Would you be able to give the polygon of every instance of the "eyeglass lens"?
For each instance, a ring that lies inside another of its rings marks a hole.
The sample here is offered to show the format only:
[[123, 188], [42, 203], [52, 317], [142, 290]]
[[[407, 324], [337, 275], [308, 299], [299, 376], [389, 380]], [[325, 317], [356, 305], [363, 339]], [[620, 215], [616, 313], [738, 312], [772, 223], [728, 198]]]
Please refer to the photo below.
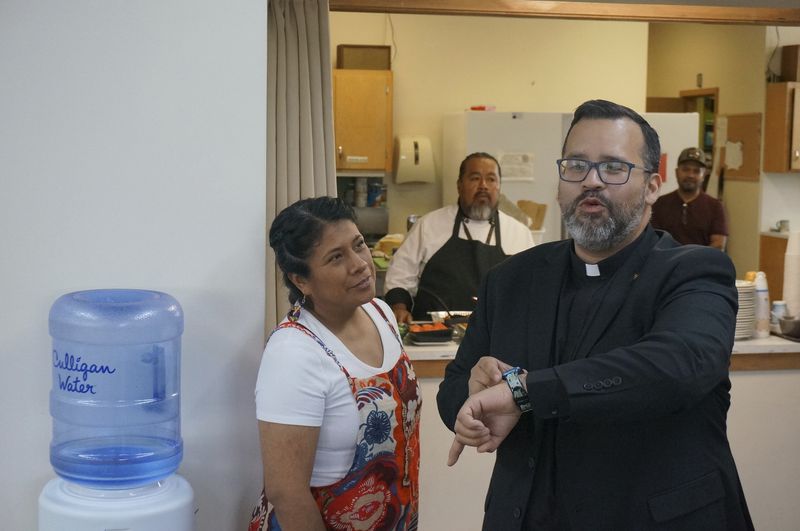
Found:
[[626, 183], [629, 177], [633, 164], [621, 161], [609, 161], [595, 162], [579, 159], [563, 159], [558, 163], [560, 176], [563, 180], [571, 182], [579, 182], [584, 180], [588, 175], [592, 168], [596, 168], [600, 178], [605, 184], [622, 184]]

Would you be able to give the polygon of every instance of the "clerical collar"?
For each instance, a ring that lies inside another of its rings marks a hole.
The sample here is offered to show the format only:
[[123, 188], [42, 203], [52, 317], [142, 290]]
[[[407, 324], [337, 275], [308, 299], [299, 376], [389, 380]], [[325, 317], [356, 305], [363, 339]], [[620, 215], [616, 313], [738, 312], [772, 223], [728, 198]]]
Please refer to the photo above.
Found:
[[572, 274], [579, 278], [591, 277], [610, 278], [627, 260], [643, 242], [645, 235], [654, 230], [648, 225], [642, 233], [632, 242], [624, 248], [613, 255], [595, 264], [588, 264], [579, 258], [575, 252], [573, 243], [571, 254], [571, 264]]

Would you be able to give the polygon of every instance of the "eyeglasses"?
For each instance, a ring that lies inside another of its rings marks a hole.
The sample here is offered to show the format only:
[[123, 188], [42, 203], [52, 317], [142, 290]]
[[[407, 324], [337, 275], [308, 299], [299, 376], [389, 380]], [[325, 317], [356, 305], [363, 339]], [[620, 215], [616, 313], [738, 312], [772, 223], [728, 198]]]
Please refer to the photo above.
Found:
[[635, 168], [641, 169], [646, 173], [653, 173], [653, 170], [638, 166], [630, 162], [613, 160], [609, 161], [593, 162], [587, 160], [574, 158], [556, 160], [560, 179], [567, 182], [581, 182], [586, 179], [592, 168], [596, 168], [599, 177], [602, 182], [609, 185], [624, 185], [629, 179], [631, 171]]

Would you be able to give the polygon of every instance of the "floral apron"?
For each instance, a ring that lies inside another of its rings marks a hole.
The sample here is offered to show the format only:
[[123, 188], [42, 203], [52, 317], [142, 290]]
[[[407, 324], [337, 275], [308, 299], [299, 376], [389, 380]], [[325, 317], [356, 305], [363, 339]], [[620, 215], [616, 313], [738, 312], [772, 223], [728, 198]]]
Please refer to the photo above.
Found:
[[[419, 415], [421, 404], [421, 394], [413, 368], [401, 344], [401, 355], [394, 367], [387, 372], [360, 379], [352, 378], [333, 353], [310, 329], [296, 322], [284, 322], [275, 330], [291, 326], [314, 338], [339, 367], [348, 380], [356, 402], [359, 418], [359, 428], [354, 459], [350, 469], [344, 478], [331, 485], [310, 488], [327, 529], [340, 531], [416, 530], [418, 525], [419, 450]], [[248, 531], [280, 531], [274, 509], [267, 514], [267, 500], [263, 490], [259, 505], [254, 509]], [[379, 306], [373, 300], [373, 304], [399, 341], [399, 336]]]

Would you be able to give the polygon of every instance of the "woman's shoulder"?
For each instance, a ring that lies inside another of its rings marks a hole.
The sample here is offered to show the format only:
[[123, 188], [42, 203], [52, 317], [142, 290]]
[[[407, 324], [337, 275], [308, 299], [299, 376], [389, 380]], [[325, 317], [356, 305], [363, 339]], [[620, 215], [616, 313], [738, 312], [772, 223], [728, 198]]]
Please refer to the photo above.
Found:
[[278, 359], [285, 357], [290, 357], [294, 359], [303, 358], [314, 358], [320, 349], [319, 345], [308, 328], [291, 324], [282, 323], [271, 332], [264, 351], [265, 360], [268, 357]]
[[392, 311], [388, 304], [383, 300], [378, 297], [374, 297], [370, 302], [364, 304], [363, 306], [370, 315], [380, 318], [380, 321], [384, 321], [384, 316], [393, 326], [397, 326], [396, 320]]
[[325, 353], [317, 340], [318, 336], [314, 332], [310, 323], [304, 323], [301, 319], [300, 323], [283, 322], [274, 329], [268, 339], [264, 351], [263, 363], [285, 363], [296, 365], [314, 364], [320, 366], [321, 355]]

